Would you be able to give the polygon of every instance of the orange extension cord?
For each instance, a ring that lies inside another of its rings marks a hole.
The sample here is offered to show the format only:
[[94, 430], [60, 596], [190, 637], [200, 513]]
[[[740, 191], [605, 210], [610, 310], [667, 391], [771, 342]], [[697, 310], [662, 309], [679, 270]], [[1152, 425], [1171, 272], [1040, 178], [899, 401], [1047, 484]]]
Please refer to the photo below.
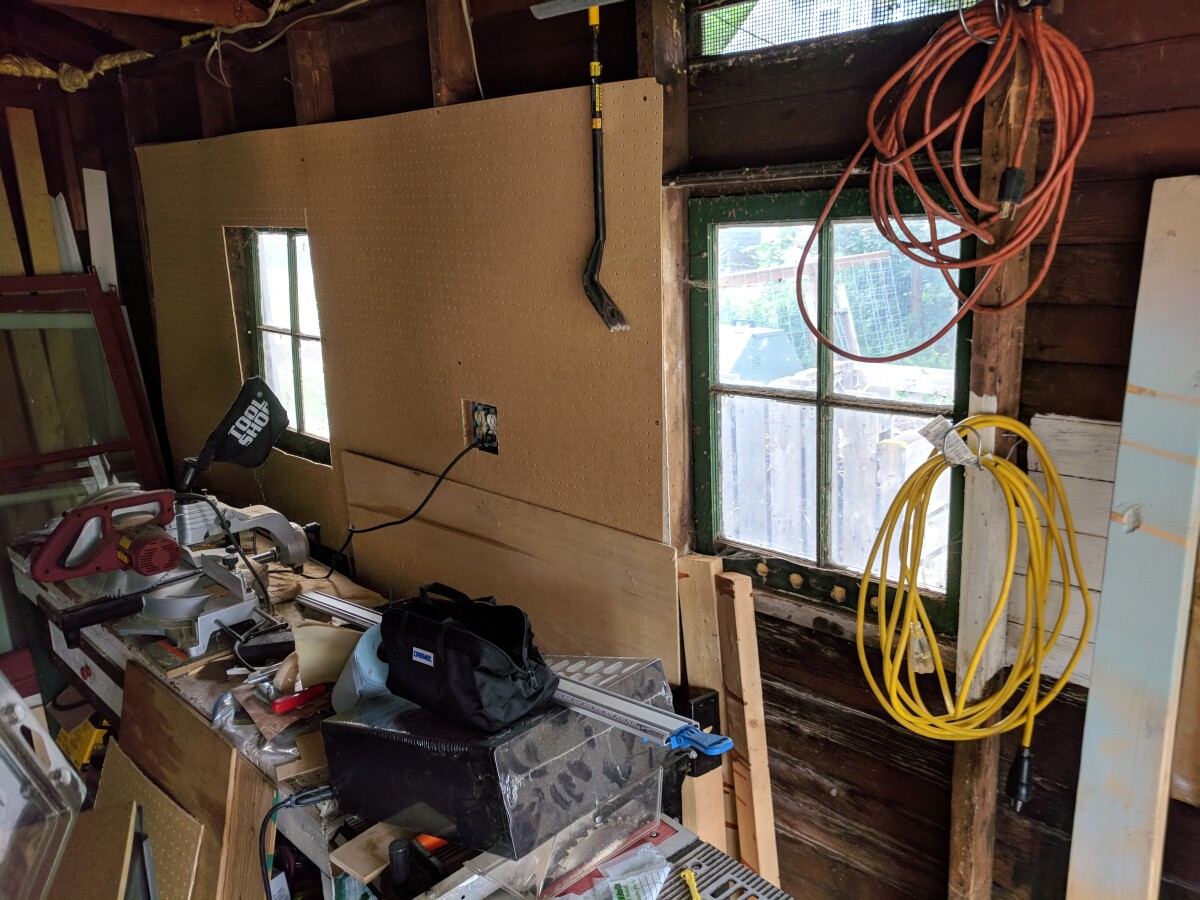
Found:
[[[965, 14], [963, 23], [956, 17], [948, 21], [925, 46], [876, 93], [868, 113], [868, 137], [837, 182], [807, 242], [797, 270], [796, 298], [805, 323], [822, 344], [845, 358], [862, 362], [891, 362], [917, 353], [940, 341], [972, 308], [981, 313], [999, 313], [1024, 304], [1040, 286], [1054, 257], [1072, 185], [1075, 163], [1093, 118], [1093, 88], [1090, 73], [1080, 51], [1058, 31], [1044, 22], [1041, 7], [1026, 13], [1009, 6], [1002, 23], [998, 23], [991, 4], [981, 4]], [[940, 270], [960, 304], [954, 316], [935, 334], [910, 349], [887, 356], [862, 356], [837, 346], [811, 319], [802, 295], [802, 276], [808, 256], [835, 202], [864, 154], [873, 147], [876, 155], [870, 170], [869, 203], [876, 226], [904, 255], [921, 264]], [[1020, 51], [1030, 62], [1030, 85], [1019, 138], [1010, 167], [1021, 170], [1027, 135], [1038, 126], [1037, 107], [1043, 83], [1046, 87], [1053, 121], [1053, 145], [1045, 175], [1009, 209], [977, 196], [967, 182], [962, 163], [963, 142], [973, 110], [1007, 74]], [[1041, 268], [1021, 295], [996, 306], [977, 307], [977, 300], [999, 272], [1002, 264], [1024, 251], [1052, 220], [1052, 233]], [[938, 92], [955, 66], [981, 41], [993, 42], [985, 64], [964, 104], [935, 125], [932, 120]], [[897, 186], [909, 187], [921, 201], [932, 234], [928, 241], [915, 237], [900, 213], [896, 197]], [[922, 184], [913, 158], [924, 153], [949, 201], [950, 210], [935, 200]], [[947, 255], [942, 248], [970, 236], [977, 238], [979, 247], [996, 247], [969, 260]], [[957, 270], [985, 268], [970, 296], [957, 287]], [[948, 168], [939, 163], [934, 141], [949, 133], [953, 135], [952, 162]], [[1002, 246], [995, 246], [1005, 211], [1015, 217], [1015, 225]], [[910, 143], [906, 135], [906, 125], [920, 114], [920, 138]]]

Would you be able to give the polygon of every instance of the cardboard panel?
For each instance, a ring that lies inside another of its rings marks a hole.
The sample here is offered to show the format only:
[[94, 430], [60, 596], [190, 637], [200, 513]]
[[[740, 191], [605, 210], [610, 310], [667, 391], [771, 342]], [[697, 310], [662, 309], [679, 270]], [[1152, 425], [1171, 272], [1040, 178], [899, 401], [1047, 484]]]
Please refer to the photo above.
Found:
[[[420, 585], [439, 580], [475, 596], [494, 595], [499, 602], [519, 605], [530, 615], [538, 646], [544, 653], [661, 658], [668, 681], [679, 683], [680, 669], [676, 560], [674, 547], [446, 480], [419, 518], [400, 526], [354, 537], [359, 574], [365, 581], [395, 590], [395, 597], [413, 596]], [[432, 476], [345, 452], [341, 461], [350, 513], [359, 528], [395, 519], [415, 509], [434, 481]]]
[[[236, 392], [241, 377], [222, 230], [234, 226], [300, 226], [311, 233], [335, 463], [346, 449], [425, 471], [438, 472], [467, 440], [462, 402], [476, 399], [499, 407], [500, 456], [470, 455], [455, 471], [456, 480], [658, 541], [664, 534], [662, 320], [660, 264], [661, 88], [650, 79], [606, 86], [605, 135], [608, 232], [603, 281], [632, 327], [627, 333], [608, 333], [582, 293], [581, 274], [593, 234], [590, 131], [584, 88], [521, 96], [371, 119], [235, 135], [138, 150], [144, 185], [167, 424], [176, 454], [194, 455]], [[295, 518], [318, 518], [332, 533], [343, 527], [341, 479], [328, 469], [277, 452], [258, 474], [216, 467], [208, 478], [215, 487], [282, 506]]]

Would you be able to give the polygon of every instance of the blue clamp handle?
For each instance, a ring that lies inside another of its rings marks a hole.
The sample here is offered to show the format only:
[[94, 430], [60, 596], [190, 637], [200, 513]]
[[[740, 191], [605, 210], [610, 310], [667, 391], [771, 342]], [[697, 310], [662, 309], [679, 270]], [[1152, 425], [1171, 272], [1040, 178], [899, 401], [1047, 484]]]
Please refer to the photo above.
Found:
[[715, 733], [707, 733], [694, 726], [689, 725], [681, 728], [672, 734], [667, 745], [673, 749], [693, 749], [710, 756], [718, 756], [732, 749], [734, 744], [731, 738]]

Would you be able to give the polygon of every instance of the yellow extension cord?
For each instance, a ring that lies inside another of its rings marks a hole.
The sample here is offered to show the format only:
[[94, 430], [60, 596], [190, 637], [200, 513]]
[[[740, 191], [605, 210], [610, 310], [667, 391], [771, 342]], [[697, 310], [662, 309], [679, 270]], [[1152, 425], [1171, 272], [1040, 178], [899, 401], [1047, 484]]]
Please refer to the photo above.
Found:
[[[982, 470], [992, 474], [1002, 491], [1008, 510], [1008, 545], [1003, 581], [987, 624], [965, 672], [959, 673], [957, 694], [952, 691], [933, 638], [934, 633], [917, 586], [927, 516], [935, 483], [951, 466], [939, 448], [906, 480], [887, 512], [869, 557], [860, 589], [857, 619], [857, 648], [862, 669], [875, 696], [890, 715], [905, 728], [926, 737], [954, 741], [975, 740], [1023, 727], [1022, 746], [1030, 746], [1036, 716], [1057, 696], [1070, 677], [1084, 649], [1093, 618], [1092, 601], [1080, 563], [1070, 509], [1058, 473], [1038, 437], [1024, 424], [1001, 415], [978, 415], [956, 424], [955, 429], [962, 438], [987, 428], [1003, 429], [1026, 441], [1041, 462], [1047, 489], [1044, 494], [1025, 472], [1008, 460], [985, 453], [979, 460]], [[1019, 528], [1025, 528], [1028, 548], [1025, 601], [1025, 620], [1015, 662], [1005, 680], [991, 694], [969, 703], [967, 694], [986, 647], [998, 628], [1004, 634], [1017, 554]], [[1081, 639], [1059, 679], [1039, 697], [1043, 662], [1058, 640], [1070, 606], [1072, 573], [1082, 596], [1085, 613]], [[878, 681], [868, 662], [863, 630], [872, 591], [871, 572], [880, 559], [879, 585], [887, 584], [890, 551], [898, 530], [900, 573], [892, 602], [882, 590], [876, 604], [882, 657], [882, 684]], [[923, 698], [910, 654], [924, 648], [927, 635], [945, 713], [931, 710]], [[1053, 561], [1057, 558], [1062, 579], [1062, 607], [1049, 629], [1045, 616]], [[1065, 529], [1056, 527], [1056, 510], [1060, 511]], [[998, 528], [994, 540], [1005, 539]], [[1016, 698], [1008, 714], [1003, 708]]]

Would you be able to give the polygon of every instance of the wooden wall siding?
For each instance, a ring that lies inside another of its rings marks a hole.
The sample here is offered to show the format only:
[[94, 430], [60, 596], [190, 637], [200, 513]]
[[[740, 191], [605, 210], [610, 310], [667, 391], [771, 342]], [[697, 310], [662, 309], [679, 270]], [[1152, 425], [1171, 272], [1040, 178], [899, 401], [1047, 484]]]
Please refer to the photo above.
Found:
[[782, 881], [785, 891], [814, 900], [854, 897], [901, 898], [945, 896], [948, 867], [948, 825], [951, 746], [918, 738], [888, 720], [865, 684], [852, 642], [759, 614], [758, 626]]

